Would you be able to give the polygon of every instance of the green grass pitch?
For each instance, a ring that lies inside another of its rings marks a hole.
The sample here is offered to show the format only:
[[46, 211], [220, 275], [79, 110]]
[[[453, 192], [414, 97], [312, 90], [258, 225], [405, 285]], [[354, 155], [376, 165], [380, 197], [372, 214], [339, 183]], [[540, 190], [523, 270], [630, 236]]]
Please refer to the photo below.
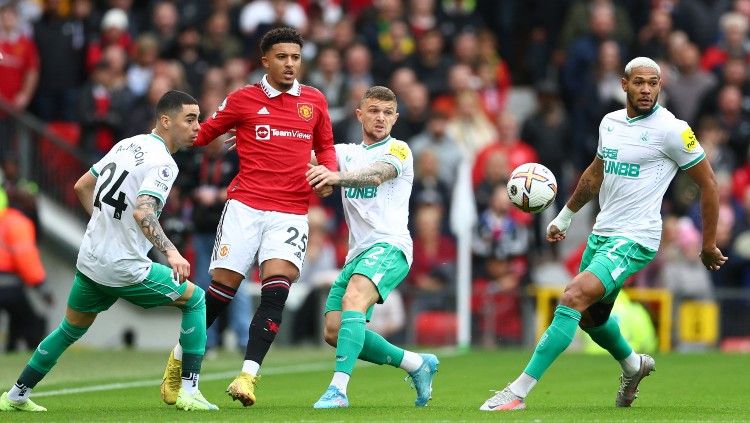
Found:
[[[441, 365], [433, 386], [433, 399], [426, 408], [413, 407], [414, 392], [403, 379], [403, 371], [386, 366], [366, 365], [360, 361], [349, 386], [350, 408], [342, 410], [313, 410], [312, 405], [327, 387], [333, 366], [333, 349], [278, 349], [271, 350], [262, 369], [263, 376], [257, 390], [258, 403], [248, 409], [233, 401], [223, 392], [240, 365], [241, 356], [226, 352], [204, 363], [200, 390], [222, 409], [217, 412], [181, 412], [160, 402], [158, 385], [168, 353], [125, 351], [87, 351], [73, 349], [63, 356], [57, 366], [34, 391], [34, 400], [50, 409], [48, 413], [0, 413], [0, 422], [68, 421], [85, 422], [125, 421], [136, 422], [196, 421], [306, 421], [334, 422], [343, 421], [604, 421], [750, 421], [750, 357], [741, 355], [701, 354], [656, 356], [657, 371], [642, 383], [640, 397], [629, 410], [614, 408], [615, 393], [618, 386], [619, 366], [609, 357], [565, 353], [547, 373], [527, 401], [528, 410], [508, 413], [479, 412], [477, 407], [492, 394], [490, 389], [501, 389], [519, 373], [529, 356], [529, 351], [440, 351]], [[0, 355], [0, 391], [5, 391], [14, 382], [28, 355]]]

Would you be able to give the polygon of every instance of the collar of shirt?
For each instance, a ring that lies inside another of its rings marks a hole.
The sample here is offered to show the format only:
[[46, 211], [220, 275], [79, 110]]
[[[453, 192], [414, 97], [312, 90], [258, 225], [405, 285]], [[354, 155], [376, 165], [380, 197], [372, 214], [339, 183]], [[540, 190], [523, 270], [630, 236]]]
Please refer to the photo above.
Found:
[[[273, 98], [282, 94], [283, 92], [276, 89], [269, 84], [267, 80], [267, 75], [264, 75], [261, 81], [260, 80], [260, 85], [264, 92], [269, 98]], [[301, 93], [301, 87], [296, 78], [290, 89], [285, 93], [295, 96], [299, 97]]]

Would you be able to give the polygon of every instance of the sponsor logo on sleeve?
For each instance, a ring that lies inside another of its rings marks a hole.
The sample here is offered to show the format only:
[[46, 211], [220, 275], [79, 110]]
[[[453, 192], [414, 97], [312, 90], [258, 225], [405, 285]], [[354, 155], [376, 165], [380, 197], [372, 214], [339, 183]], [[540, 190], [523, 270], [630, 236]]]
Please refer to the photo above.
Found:
[[409, 154], [409, 149], [404, 143], [400, 142], [393, 142], [390, 147], [388, 154], [392, 155], [396, 157], [402, 161], [406, 160]]
[[298, 113], [299, 116], [303, 119], [307, 121], [311, 120], [313, 116], [313, 108], [311, 104], [307, 103], [297, 103]]
[[224, 98], [224, 99], [220, 105], [218, 107], [216, 111], [212, 114], [212, 118], [216, 119], [217, 114], [225, 109], [227, 101], [227, 98]]
[[699, 143], [692, 129], [688, 127], [681, 133], [681, 137], [684, 145], [684, 147], [687, 152], [691, 152], [695, 150], [699, 145]]

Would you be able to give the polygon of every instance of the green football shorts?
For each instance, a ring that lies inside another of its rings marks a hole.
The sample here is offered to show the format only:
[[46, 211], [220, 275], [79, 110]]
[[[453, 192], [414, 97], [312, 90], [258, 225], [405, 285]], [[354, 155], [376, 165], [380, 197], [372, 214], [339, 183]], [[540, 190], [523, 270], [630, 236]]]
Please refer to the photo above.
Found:
[[[346, 264], [332, 286], [325, 304], [325, 313], [332, 311], [342, 311], [342, 300], [351, 277], [355, 274], [360, 274], [370, 279], [375, 285], [380, 297], [378, 303], [382, 304], [391, 292], [399, 285], [409, 272], [409, 267], [405, 255], [399, 248], [387, 243], [378, 243], [363, 252]], [[365, 318], [369, 321], [375, 306], [371, 306], [367, 311]]]
[[592, 234], [588, 237], [586, 249], [583, 254], [580, 268], [581, 272], [585, 270], [594, 274], [601, 282], [605, 289], [605, 293], [600, 302], [607, 303], [613, 303], [627, 278], [644, 268], [655, 256], [657, 252], [641, 245], [627, 238], [618, 236], [609, 237]]
[[177, 284], [172, 277], [172, 269], [158, 263], [153, 263], [150, 272], [142, 282], [127, 286], [117, 287], [105, 286], [94, 281], [79, 271], [75, 275], [73, 285], [68, 298], [68, 306], [76, 311], [97, 313], [107, 310], [119, 297], [131, 303], [144, 308], [150, 308], [171, 303], [180, 297], [187, 288], [188, 283]]

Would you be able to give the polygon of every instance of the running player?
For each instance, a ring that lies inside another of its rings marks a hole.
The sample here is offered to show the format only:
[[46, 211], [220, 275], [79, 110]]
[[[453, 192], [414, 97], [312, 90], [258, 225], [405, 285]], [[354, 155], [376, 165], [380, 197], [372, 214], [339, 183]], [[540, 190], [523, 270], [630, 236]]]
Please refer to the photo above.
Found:
[[[99, 313], [107, 310], [119, 297], [144, 308], [166, 305], [178, 307], [182, 313], [178, 353], [182, 362], [179, 386], [174, 403], [182, 410], [218, 410], [217, 406], [208, 402], [198, 389], [198, 379], [206, 344], [204, 291], [187, 280], [191, 266], [166, 236], [158, 220], [159, 215], [179, 170], [171, 155], [193, 143], [199, 131], [199, 109], [197, 101], [188, 94], [178, 91], [168, 91], [156, 105], [156, 126], [150, 134], [140, 135], [120, 141], [98, 162], [75, 183], [75, 190], [83, 206], [91, 216], [78, 255], [75, 276], [69, 297], [65, 316], [60, 325], [39, 344], [14, 386], [0, 397], [0, 411], [47, 411], [29, 398], [34, 387], [49, 372], [66, 349], [85, 334]], [[153, 246], [165, 255], [170, 267], [152, 262], [146, 255]]]
[[554, 361], [570, 344], [579, 326], [618, 361], [622, 368], [621, 383], [614, 403], [619, 407], [629, 407], [636, 397], [638, 384], [655, 369], [654, 359], [648, 355], [636, 353], [622, 336], [617, 321], [610, 316], [614, 301], [627, 278], [645, 267], [654, 257], [659, 247], [662, 227], [660, 209], [663, 197], [671, 181], [679, 169], [686, 171], [701, 189], [702, 243], [701, 259], [706, 268], [716, 271], [727, 259], [715, 244], [719, 201], [714, 174], [702, 148], [688, 125], [657, 103], [661, 85], [660, 66], [648, 57], [637, 57], [626, 65], [620, 86], [627, 95], [626, 108], [607, 114], [600, 123], [597, 153], [591, 165], [584, 171], [572, 196], [563, 209], [547, 227], [547, 238], [551, 243], [563, 240], [574, 214], [598, 194], [601, 208], [584, 252], [579, 274], [567, 285], [550, 325], [541, 338], [526, 368], [516, 380], [483, 403], [479, 410], [491, 411], [524, 409], [527, 395]]

